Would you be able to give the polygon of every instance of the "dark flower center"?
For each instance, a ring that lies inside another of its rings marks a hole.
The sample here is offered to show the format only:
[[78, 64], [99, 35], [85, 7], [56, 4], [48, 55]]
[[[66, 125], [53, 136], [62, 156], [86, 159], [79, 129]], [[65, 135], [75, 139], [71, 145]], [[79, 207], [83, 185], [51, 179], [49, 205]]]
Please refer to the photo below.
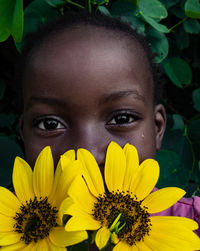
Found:
[[14, 225], [14, 231], [18, 233], [22, 233], [21, 241], [24, 241], [26, 245], [27, 244], [43, 239], [48, 236], [51, 229], [57, 225], [56, 221], [57, 217], [57, 213], [58, 211], [54, 206], [53, 208], [49, 202], [47, 197], [43, 198], [45, 199], [40, 198], [39, 201], [36, 196], [33, 201], [31, 198], [30, 201], [20, 207], [20, 212], [17, 212], [14, 218], [16, 222]]
[[93, 215], [95, 219], [101, 222], [102, 226], [106, 226], [108, 228], [112, 227], [114, 222], [118, 217], [119, 219], [114, 229], [120, 241], [124, 241], [132, 246], [137, 242], [144, 240], [145, 235], [148, 235], [151, 228], [151, 223], [149, 218], [149, 214], [146, 209], [141, 207], [141, 201], [137, 201], [136, 196], [132, 197], [130, 192], [122, 192], [116, 191], [118, 192], [107, 192], [97, 198], [97, 202], [94, 204]]

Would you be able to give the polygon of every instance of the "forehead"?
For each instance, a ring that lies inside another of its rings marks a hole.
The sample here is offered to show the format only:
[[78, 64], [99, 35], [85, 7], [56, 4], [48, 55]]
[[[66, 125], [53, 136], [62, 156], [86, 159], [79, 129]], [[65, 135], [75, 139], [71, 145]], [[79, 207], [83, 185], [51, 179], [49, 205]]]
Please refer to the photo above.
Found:
[[[29, 78], [34, 79], [34, 83], [40, 82], [41, 92], [47, 92], [51, 91], [52, 87], [47, 85], [49, 77], [50, 82], [64, 81], [68, 84], [84, 89], [83, 83], [88, 83], [85, 87], [95, 91], [104, 88], [106, 82], [107, 88], [115, 88], [115, 83], [120, 83], [117, 85], [122, 85], [132, 77], [133, 77], [132, 85], [133, 84], [137, 83], [136, 88], [145, 95], [151, 93], [151, 95], [147, 95], [148, 98], [153, 99], [153, 84], [152, 75], [149, 69], [149, 64], [146, 56], [140, 44], [136, 41], [120, 33], [99, 27], [84, 26], [86, 27], [77, 27], [69, 28], [51, 37], [42, 44], [34, 51], [25, 71], [24, 86], [25, 92], [27, 84], [25, 83], [30, 83]], [[113, 79], [108, 83], [107, 79]], [[45, 78], [45, 82], [40, 80]], [[70, 91], [73, 92], [73, 87]], [[96, 86], [96, 89], [92, 87]]]

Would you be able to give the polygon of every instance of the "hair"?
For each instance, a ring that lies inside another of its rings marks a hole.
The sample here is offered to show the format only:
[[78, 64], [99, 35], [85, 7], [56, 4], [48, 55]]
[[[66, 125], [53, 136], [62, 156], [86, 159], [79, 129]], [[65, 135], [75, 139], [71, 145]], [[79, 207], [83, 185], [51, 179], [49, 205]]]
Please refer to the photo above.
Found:
[[119, 19], [110, 17], [100, 13], [96, 14], [90, 14], [86, 12], [66, 12], [64, 15], [42, 26], [35, 32], [31, 33], [27, 35], [24, 42], [22, 51], [19, 57], [18, 63], [16, 67], [15, 83], [16, 83], [21, 96], [20, 101], [20, 109], [22, 109], [22, 85], [24, 73], [25, 73], [27, 64], [44, 43], [48, 41], [50, 37], [51, 38], [61, 33], [68, 28], [85, 25], [104, 28], [109, 31], [113, 31], [121, 36], [137, 42], [143, 50], [146, 55], [149, 65], [149, 69], [152, 75], [153, 79], [153, 101], [154, 105], [160, 103], [162, 98], [163, 90], [163, 83], [162, 74], [159, 65], [154, 62], [155, 53], [153, 54], [147, 41], [144, 36], [138, 33], [137, 30], [132, 29], [130, 25], [124, 22]]

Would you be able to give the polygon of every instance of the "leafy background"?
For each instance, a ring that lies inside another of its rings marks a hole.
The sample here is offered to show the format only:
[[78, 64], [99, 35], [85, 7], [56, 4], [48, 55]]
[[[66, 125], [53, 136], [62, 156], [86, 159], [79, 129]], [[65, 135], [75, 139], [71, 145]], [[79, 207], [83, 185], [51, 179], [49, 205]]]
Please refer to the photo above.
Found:
[[11, 187], [11, 176], [13, 163], [15, 156], [23, 156], [23, 145], [19, 135], [18, 122], [20, 113], [17, 104], [17, 91], [15, 87], [13, 78], [17, 55], [19, 54], [23, 43], [23, 39], [26, 34], [37, 29], [37, 27], [48, 21], [53, 19], [69, 10], [79, 11], [81, 9], [85, 9], [89, 12], [101, 12], [110, 16], [119, 18], [130, 23], [130, 25], [140, 33], [146, 36], [151, 46], [152, 50], [157, 55], [155, 61], [160, 64], [163, 71], [166, 82], [166, 87], [163, 102], [166, 108], [168, 120], [162, 148], [157, 154], [157, 160], [159, 161], [161, 169], [161, 175], [158, 183], [158, 187], [172, 186], [178, 186], [187, 190], [187, 196], [200, 195], [200, 75], [200, 50], [199, 41], [200, 25], [199, 21], [200, 17], [200, 5], [199, 0], [102, 0], [29, 0], [0, 0], [0, 59], [1, 63], [0, 74], [0, 185], [7, 187]]

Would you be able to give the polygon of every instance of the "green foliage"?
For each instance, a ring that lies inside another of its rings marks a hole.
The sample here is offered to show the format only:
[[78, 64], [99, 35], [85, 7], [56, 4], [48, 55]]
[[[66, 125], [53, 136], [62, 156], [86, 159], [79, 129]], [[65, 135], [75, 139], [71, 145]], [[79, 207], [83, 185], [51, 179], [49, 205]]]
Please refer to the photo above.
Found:
[[16, 42], [22, 41], [21, 40], [23, 32], [23, 0], [0, 0], [0, 28], [1, 26], [0, 33], [0, 40], [1, 42], [6, 40], [10, 35], [12, 35]]
[[[0, 42], [0, 53], [3, 55], [1, 60], [6, 61], [8, 66], [0, 77], [0, 134], [1, 160], [1, 185], [8, 186], [11, 180], [10, 176], [14, 157], [22, 154], [21, 147], [22, 144], [20, 140], [17, 126], [18, 114], [15, 106], [16, 100], [16, 94], [10, 84], [12, 78], [12, 74], [10, 69], [15, 60], [14, 56], [17, 51], [15, 47], [20, 51], [24, 38], [28, 33], [36, 30], [40, 25], [53, 19], [69, 10], [79, 11], [80, 9], [84, 9], [91, 13], [99, 11], [107, 15], [118, 18], [130, 23], [131, 27], [145, 36], [150, 44], [152, 51], [156, 54], [155, 61], [161, 65], [166, 83], [166, 89], [163, 101], [166, 107], [168, 118], [167, 128], [165, 134], [162, 149], [156, 154], [161, 167], [161, 175], [158, 184], [159, 187], [168, 186], [179, 186], [186, 189], [189, 196], [196, 194], [200, 195], [200, 87], [200, 52], [199, 41], [200, 25], [199, 21], [200, 15], [200, 5], [199, 0], [89, 0], [34, 0], [30, 1], [14, 0], [0, 0]], [[4, 56], [8, 50], [14, 53], [8, 53]]]

